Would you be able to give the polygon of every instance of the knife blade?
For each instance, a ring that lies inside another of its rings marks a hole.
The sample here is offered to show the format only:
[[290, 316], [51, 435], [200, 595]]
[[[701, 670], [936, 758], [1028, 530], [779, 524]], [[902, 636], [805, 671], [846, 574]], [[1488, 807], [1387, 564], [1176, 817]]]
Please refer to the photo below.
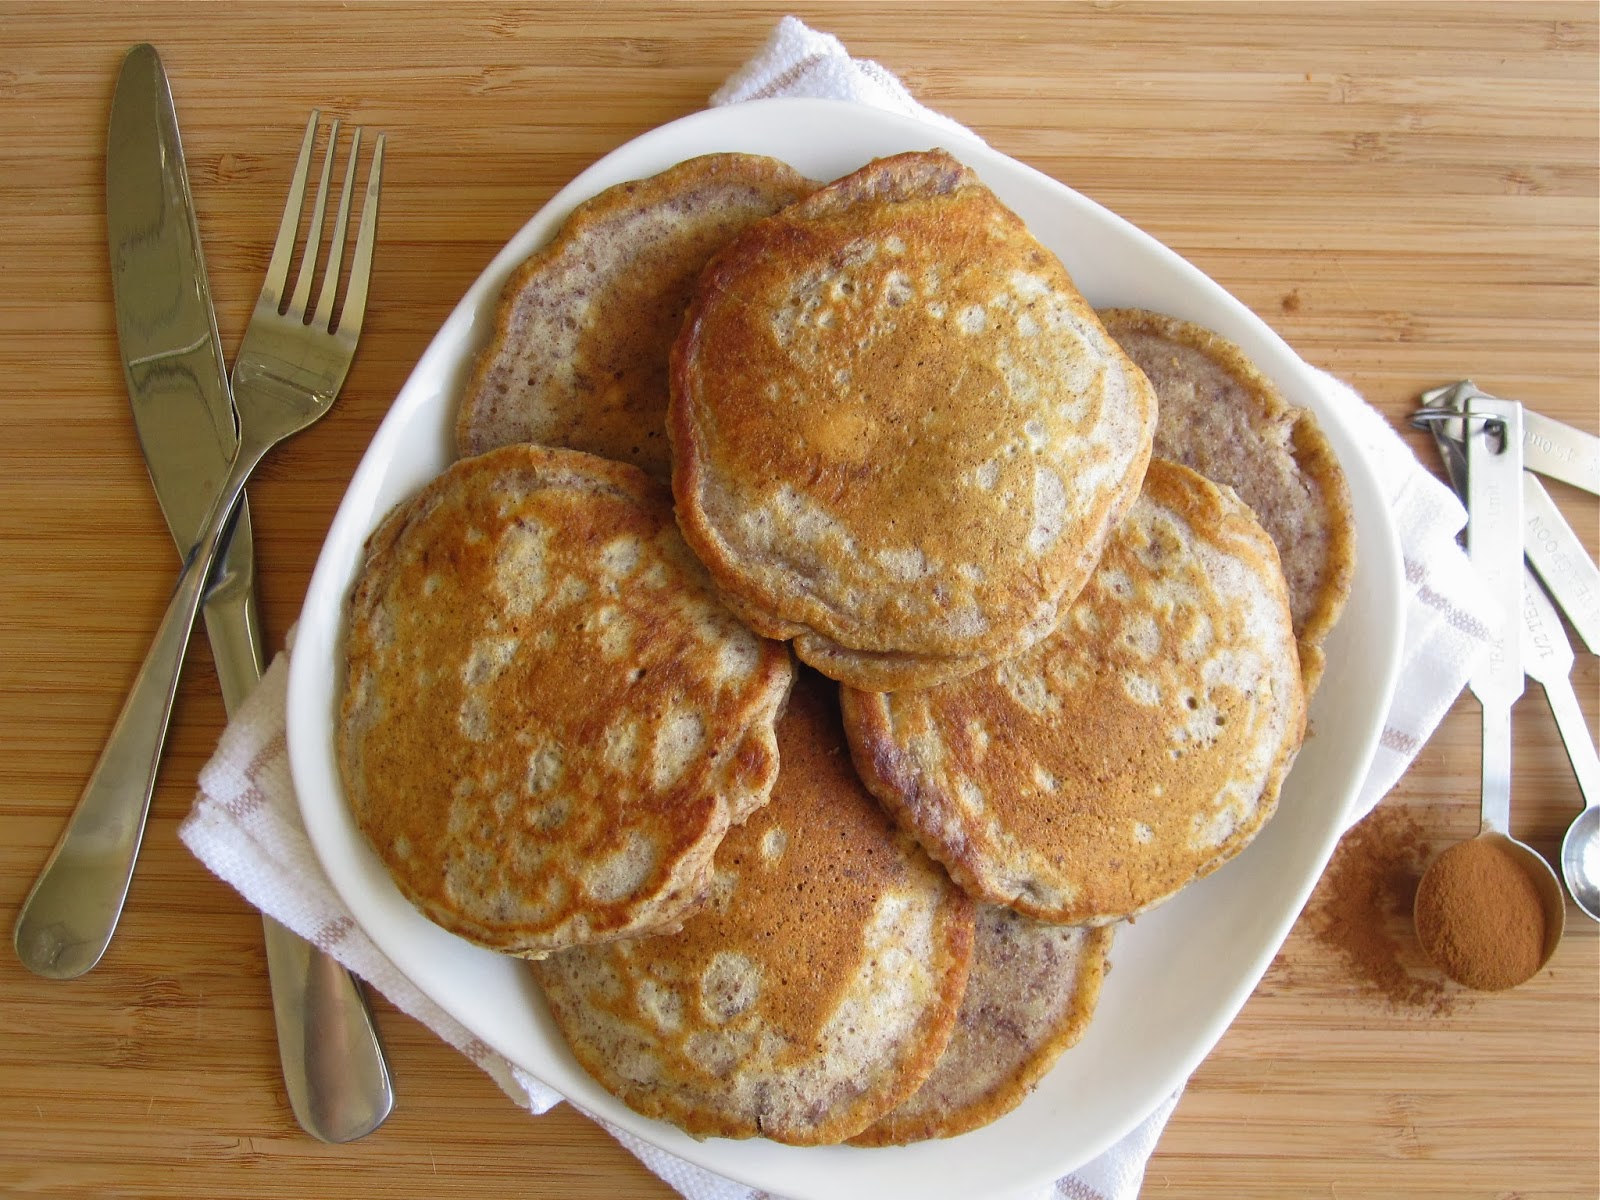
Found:
[[[211, 303], [203, 254], [169, 83], [155, 48], [143, 44], [129, 50], [114, 102], [108, 145], [107, 204], [117, 316], [133, 414], [152, 483], [180, 555], [191, 550], [228, 468], [237, 439], [232, 401]], [[388, 1072], [364, 998], [350, 974], [269, 917], [262, 917], [282, 1065], [291, 1107], [304, 1128], [323, 1141], [347, 1141], [376, 1129], [393, 1105]], [[244, 501], [206, 593], [204, 612], [226, 710], [232, 715], [261, 678], [263, 657], [255, 597], [252, 528]], [[181, 332], [152, 344], [151, 334], [167, 319]], [[160, 353], [162, 340], [182, 348], [178, 354]]]
[[[194, 545], [211, 500], [222, 483], [237, 440], [234, 416], [169, 86], [155, 49], [141, 44], [127, 53], [113, 103], [107, 142], [107, 214], [116, 318], [127, 386], [141, 449], [167, 525], [182, 555]], [[261, 659], [253, 583], [253, 537], [247, 502], [243, 500], [208, 590], [204, 611], [229, 712], [254, 683], [244, 664], [259, 678]]]
[[1517, 403], [1480, 395], [1467, 398], [1465, 430], [1467, 464], [1468, 556], [1481, 574], [1503, 617], [1486, 657], [1473, 672], [1468, 684], [1482, 706], [1482, 829], [1509, 835], [1511, 772], [1511, 709], [1524, 690], [1519, 631], [1523, 614], [1522, 487], [1523, 412]]

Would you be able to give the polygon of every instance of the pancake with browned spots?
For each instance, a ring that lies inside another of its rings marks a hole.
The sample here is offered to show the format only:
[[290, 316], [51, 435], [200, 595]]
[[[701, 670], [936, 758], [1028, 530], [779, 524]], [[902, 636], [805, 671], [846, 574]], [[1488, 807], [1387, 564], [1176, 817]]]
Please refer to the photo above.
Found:
[[1324, 665], [1323, 643], [1336, 622], [1349, 593], [1355, 567], [1355, 527], [1348, 486], [1336, 455], [1312, 412], [1289, 404], [1239, 347], [1203, 327], [1140, 309], [1107, 309], [1099, 314], [1107, 329], [1145, 373], [1157, 392], [1160, 414], [1155, 436], [1155, 456], [1191, 467], [1213, 481], [1231, 486], [1254, 512], [1276, 544], [1289, 587], [1291, 607], [1308, 691], [1318, 682]]
[[679, 522], [734, 611], [765, 636], [793, 639], [800, 658], [850, 685], [883, 690], [928, 685], [1016, 653], [1048, 633], [1087, 578], [1112, 528], [1137, 494], [1156, 420], [1150, 385], [1106, 333], [1060, 263], [969, 169], [939, 150], [880, 159], [748, 229], [708, 264], [673, 352], [670, 421]]
[[976, 919], [972, 966], [952, 1037], [932, 1074], [907, 1101], [851, 1140], [855, 1146], [886, 1146], [954, 1136], [990, 1123], [1016, 1107], [1067, 1049], [1079, 1042], [1097, 1006], [1112, 937], [1112, 927], [1087, 928], [1038, 922], [1004, 906], [980, 905]]
[[939, 687], [891, 694], [845, 692], [844, 709], [853, 755], [867, 785], [970, 893], [1035, 917], [1070, 924], [1102, 924], [1147, 910], [1243, 850], [1269, 817], [1303, 734], [1305, 703], [1285, 584], [1272, 541], [1237, 495], [1180, 466], [1153, 460], [1140, 498], [1114, 535], [1096, 572], [1052, 637], [1013, 659]]
[[479, 357], [458, 411], [457, 444], [464, 456], [521, 440], [572, 448], [632, 463], [664, 480], [671, 472], [665, 427], [668, 351], [686, 310], [696, 278], [709, 257], [748, 224], [805, 196], [815, 185], [774, 158], [728, 152], [690, 159], [655, 176], [614, 186], [576, 207], [549, 244], [519, 267], [502, 290], [493, 337]]
[[636, 468], [572, 451], [517, 445], [459, 462], [391, 514], [369, 540], [365, 564], [349, 602], [338, 754], [347, 796], [361, 829], [405, 896], [436, 924], [482, 945], [522, 956], [674, 926], [704, 897], [715, 849], [728, 829], [766, 801], [778, 770], [774, 725], [793, 673], [786, 648], [751, 634], [717, 601], [709, 581], [677, 533], [668, 491]]
[[711, 899], [674, 934], [579, 948], [548, 957], [534, 967], [558, 1026], [579, 1062], [602, 1085], [643, 1115], [670, 1121], [695, 1136], [764, 1137], [796, 1145], [818, 1145], [847, 1139], [899, 1104], [924, 1081], [950, 1039], [972, 952], [973, 910], [967, 898], [866, 793], [853, 770], [839, 725], [835, 688], [805, 672], [778, 729], [782, 768], [770, 803], [729, 834], [717, 852]]

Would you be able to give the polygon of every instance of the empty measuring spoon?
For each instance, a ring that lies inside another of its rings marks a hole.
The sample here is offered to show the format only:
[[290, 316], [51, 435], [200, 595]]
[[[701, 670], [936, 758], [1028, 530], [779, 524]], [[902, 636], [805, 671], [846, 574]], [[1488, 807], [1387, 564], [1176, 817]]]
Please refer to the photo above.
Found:
[[1586, 806], [1569, 828], [1562, 843], [1561, 868], [1568, 889], [1580, 909], [1592, 919], [1600, 920], [1600, 759], [1569, 677], [1575, 657], [1556, 611], [1530, 573], [1524, 580], [1524, 617], [1522, 633], [1522, 651], [1526, 675], [1542, 684]]
[[1592, 800], [1569, 827], [1561, 845], [1561, 859], [1563, 874], [1570, 892], [1578, 907], [1590, 918], [1600, 921], [1600, 800]]

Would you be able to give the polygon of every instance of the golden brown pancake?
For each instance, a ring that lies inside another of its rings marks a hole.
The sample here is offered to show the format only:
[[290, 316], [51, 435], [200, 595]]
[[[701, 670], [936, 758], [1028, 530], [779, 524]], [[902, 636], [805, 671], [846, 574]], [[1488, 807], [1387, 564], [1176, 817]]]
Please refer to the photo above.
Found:
[[1154, 396], [1146, 380], [1109, 338], [1059, 262], [971, 171], [941, 151], [880, 159], [745, 231], [707, 265], [673, 354], [670, 426], [679, 522], [732, 608], [766, 637], [793, 638], [799, 657], [852, 686], [882, 690], [929, 685], [1017, 652], [1046, 634], [1087, 579], [1112, 527], [1138, 493], [1155, 421]]
[[778, 770], [774, 724], [791, 680], [790, 657], [781, 645], [756, 638], [723, 608], [676, 530], [668, 490], [633, 467], [574, 452], [518, 444], [457, 463], [389, 516], [368, 541], [366, 561], [349, 602], [338, 754], [346, 792], [358, 822], [404, 895], [436, 924], [482, 945], [522, 956], [674, 926], [704, 897], [715, 849], [728, 828], [766, 801]]
[[1323, 643], [1336, 622], [1350, 590], [1355, 564], [1355, 528], [1348, 487], [1336, 456], [1311, 411], [1291, 406], [1238, 347], [1203, 327], [1144, 310], [1110, 308], [1099, 313], [1108, 330], [1146, 374], [1158, 395], [1160, 416], [1155, 435], [1155, 456], [1191, 467], [1213, 481], [1231, 486], [1254, 512], [1276, 544], [1289, 587], [1291, 607], [1308, 691], [1315, 687], [1324, 666]]
[[984, 1126], [1018, 1106], [1065, 1050], [1078, 1043], [1098, 1003], [1113, 927], [1086, 928], [1043, 923], [997, 905], [980, 905], [976, 917], [973, 959], [954, 1034], [931, 1075], [907, 1101], [851, 1140], [852, 1145], [885, 1146], [953, 1136]]
[[545, 959], [534, 967], [557, 1023], [578, 1061], [597, 1081], [639, 1113], [672, 1122], [695, 1136], [764, 1137], [800, 1146], [837, 1142], [858, 1132], [909, 1096], [931, 1072], [953, 1029], [972, 951], [973, 914], [970, 902], [863, 790], [846, 752], [832, 687], [810, 674], [802, 676], [777, 731], [783, 766], [770, 803], [728, 834], [717, 853], [712, 899], [675, 934], [573, 949]]
[[870, 789], [972, 895], [1037, 918], [1069, 924], [1102, 924], [1147, 910], [1241, 851], [1270, 816], [1304, 730], [1304, 696], [1285, 587], [1274, 545], [1241, 500], [1186, 468], [1153, 459], [1141, 497], [1114, 535], [1098, 568], [1053, 636], [1020, 656], [937, 688], [889, 694], [844, 692], [845, 723], [855, 761]]
[[457, 442], [462, 455], [474, 455], [504, 444], [525, 441], [572, 448], [635, 464], [664, 481], [671, 472], [665, 427], [668, 349], [685, 313], [696, 278], [709, 257], [748, 224], [806, 195], [815, 185], [773, 158], [730, 153], [691, 158], [654, 177], [615, 185], [575, 208], [551, 242], [518, 268], [502, 291], [493, 338], [479, 357], [458, 411]]

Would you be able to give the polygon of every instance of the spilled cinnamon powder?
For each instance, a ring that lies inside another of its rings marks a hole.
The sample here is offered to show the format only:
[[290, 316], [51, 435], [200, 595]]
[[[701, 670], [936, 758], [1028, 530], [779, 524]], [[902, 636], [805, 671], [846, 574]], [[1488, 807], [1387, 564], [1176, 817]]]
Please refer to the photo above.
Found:
[[1418, 883], [1432, 850], [1419, 825], [1405, 808], [1381, 806], [1350, 830], [1338, 844], [1306, 915], [1307, 925], [1316, 939], [1341, 955], [1361, 992], [1382, 998], [1397, 1008], [1440, 1014], [1453, 1007], [1453, 996], [1427, 963], [1414, 933], [1413, 909]]

